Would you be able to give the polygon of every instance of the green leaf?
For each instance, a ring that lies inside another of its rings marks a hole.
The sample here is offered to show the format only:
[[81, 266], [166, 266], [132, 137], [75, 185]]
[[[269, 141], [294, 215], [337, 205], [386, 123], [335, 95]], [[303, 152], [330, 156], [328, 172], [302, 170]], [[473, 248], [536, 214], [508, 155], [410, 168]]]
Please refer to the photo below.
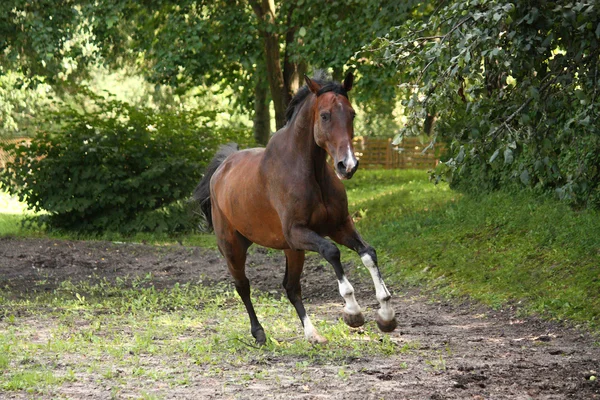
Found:
[[511, 149], [507, 147], [504, 152], [504, 160], [505, 164], [512, 164], [514, 157], [512, 149]]
[[490, 164], [497, 158], [500, 153], [500, 149], [496, 149], [496, 150], [490, 158], [489, 161]]
[[527, 168], [526, 168], [521, 172], [520, 177], [521, 182], [525, 185], [529, 185], [530, 181], [530, 177], [529, 172]]
[[303, 27], [301, 27], [298, 32], [299, 36], [301, 37], [305, 37], [305, 36], [307, 32], [305, 28]]

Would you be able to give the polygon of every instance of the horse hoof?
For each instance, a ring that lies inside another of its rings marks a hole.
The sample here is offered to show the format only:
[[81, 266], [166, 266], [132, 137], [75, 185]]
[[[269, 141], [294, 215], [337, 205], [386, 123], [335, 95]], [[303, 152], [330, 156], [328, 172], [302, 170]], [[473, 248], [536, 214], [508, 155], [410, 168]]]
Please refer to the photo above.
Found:
[[260, 346], [264, 346], [266, 343], [266, 336], [263, 329], [262, 331], [262, 329], [252, 333], [255, 339], [257, 344]]
[[353, 328], [357, 328], [363, 325], [364, 325], [365, 321], [364, 317], [362, 313], [354, 314], [350, 314], [344, 311], [343, 312], [343, 319], [346, 325], [347, 325]]
[[325, 344], [329, 341], [327, 339], [318, 334], [315, 334], [309, 338], [308, 339], [311, 344]]
[[397, 326], [397, 321], [395, 317], [388, 321], [383, 320], [379, 315], [377, 315], [376, 320], [377, 325], [380, 330], [387, 333], [395, 330]]

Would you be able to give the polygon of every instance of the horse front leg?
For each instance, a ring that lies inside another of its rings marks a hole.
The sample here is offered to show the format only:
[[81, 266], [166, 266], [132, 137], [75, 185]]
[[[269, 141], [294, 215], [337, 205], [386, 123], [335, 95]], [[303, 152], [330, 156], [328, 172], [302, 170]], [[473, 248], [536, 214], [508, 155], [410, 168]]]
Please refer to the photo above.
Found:
[[303, 268], [305, 257], [304, 251], [296, 251], [289, 249], [284, 250], [286, 258], [286, 268], [283, 284], [289, 300], [295, 308], [303, 326], [306, 339], [312, 343], [326, 343], [327, 339], [318, 334], [309, 317], [302, 302], [301, 285], [300, 280]]
[[340, 295], [344, 298], [345, 304], [343, 311], [343, 318], [345, 323], [352, 327], [361, 327], [364, 323], [364, 317], [354, 295], [354, 291], [353, 287], [346, 277], [340, 259], [340, 252], [336, 245], [306, 227], [298, 226], [293, 226], [286, 235], [286, 239], [292, 248], [296, 250], [305, 250], [318, 252], [322, 256], [332, 265], [337, 278]]
[[352, 221], [349, 216], [347, 223], [331, 237], [334, 241], [351, 249], [358, 253], [364, 265], [369, 271], [375, 286], [376, 293], [376, 297], [380, 305], [377, 315], [376, 321], [380, 330], [384, 332], [392, 332], [397, 326], [397, 321], [395, 317], [395, 313], [391, 305], [391, 296], [382, 278], [377, 262], [377, 256], [374, 248], [364, 241], [355, 228]]

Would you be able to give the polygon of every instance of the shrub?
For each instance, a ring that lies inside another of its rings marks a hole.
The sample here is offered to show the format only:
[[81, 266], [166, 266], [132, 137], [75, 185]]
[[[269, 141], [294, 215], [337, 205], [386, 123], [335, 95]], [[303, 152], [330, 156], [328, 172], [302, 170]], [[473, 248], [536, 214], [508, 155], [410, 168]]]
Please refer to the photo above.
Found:
[[109, 231], [128, 233], [143, 231], [166, 231], [171, 232], [189, 229], [193, 224], [185, 209], [185, 201], [200, 178], [203, 167], [213, 154], [217, 145], [250, 133], [234, 129], [210, 129], [200, 123], [206, 116], [199, 112], [167, 112], [144, 108], [135, 108], [124, 102], [96, 97], [94, 111], [80, 112], [71, 107], [53, 115], [56, 121], [57, 131], [40, 131], [28, 146], [4, 146], [15, 158], [0, 175], [0, 182], [9, 193], [16, 195], [36, 212], [45, 212], [34, 218], [40, 223], [46, 223], [48, 227], [90, 233]]

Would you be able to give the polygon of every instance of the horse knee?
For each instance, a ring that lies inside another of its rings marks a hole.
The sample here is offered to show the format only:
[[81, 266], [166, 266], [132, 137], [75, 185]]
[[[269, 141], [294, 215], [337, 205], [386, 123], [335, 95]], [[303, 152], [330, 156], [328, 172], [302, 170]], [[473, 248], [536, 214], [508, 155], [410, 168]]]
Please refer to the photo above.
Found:
[[328, 243], [330, 244], [323, 249], [322, 249], [321, 253], [324, 258], [329, 262], [332, 263], [339, 262], [340, 258], [340, 250], [334, 245], [330, 243]]
[[285, 291], [286, 289], [286, 294], [291, 303], [293, 304], [300, 299], [301, 299], [301, 289], [299, 284], [297, 284], [293, 285], [288, 283], [288, 284], [284, 285]]
[[371, 264], [371, 263], [376, 266], [378, 264], [377, 261], [377, 256], [376, 252], [374, 248], [368, 245], [364, 251], [360, 253], [360, 256], [363, 261], [364, 264], [368, 266], [367, 264]]

